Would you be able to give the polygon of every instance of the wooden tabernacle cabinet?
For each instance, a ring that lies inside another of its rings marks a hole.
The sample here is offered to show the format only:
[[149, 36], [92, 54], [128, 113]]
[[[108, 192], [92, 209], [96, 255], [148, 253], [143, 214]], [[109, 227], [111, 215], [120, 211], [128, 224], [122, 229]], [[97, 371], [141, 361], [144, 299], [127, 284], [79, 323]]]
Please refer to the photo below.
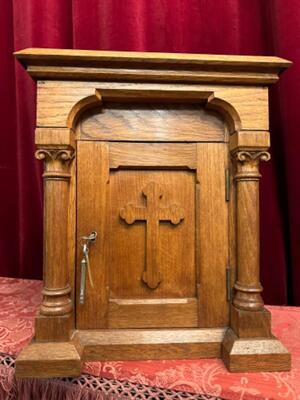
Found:
[[44, 279], [43, 300], [36, 322], [35, 339], [18, 355], [16, 370], [18, 377], [76, 376], [80, 374], [82, 361], [91, 360], [116, 360], [221, 357], [230, 371], [281, 371], [290, 369], [290, 354], [271, 333], [270, 314], [264, 307], [259, 276], [259, 163], [269, 159], [268, 86], [278, 80], [279, 73], [289, 66], [291, 62], [275, 57], [260, 57], [90, 51], [41, 49], [27, 49], [15, 53], [18, 59], [37, 82], [37, 100], [36, 157], [44, 162]]

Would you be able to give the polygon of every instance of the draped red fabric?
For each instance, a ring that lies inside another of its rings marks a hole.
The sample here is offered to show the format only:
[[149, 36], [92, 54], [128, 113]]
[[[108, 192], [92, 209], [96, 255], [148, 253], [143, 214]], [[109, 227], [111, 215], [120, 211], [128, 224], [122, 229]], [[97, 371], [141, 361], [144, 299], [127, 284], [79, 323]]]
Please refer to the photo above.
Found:
[[28, 47], [47, 47], [89, 49], [183, 52], [229, 54], [278, 55], [294, 61], [295, 65], [283, 75], [281, 82], [271, 89], [270, 103], [272, 150], [272, 161], [262, 166], [263, 178], [261, 184], [261, 250], [262, 279], [265, 301], [274, 304], [300, 304], [300, 244], [300, 190], [298, 164], [300, 113], [297, 109], [297, 101], [300, 96], [300, 9], [298, 0], [169, 0], [0, 0], [0, 93], [1, 127], [0, 164], [1, 184], [0, 209], [1, 227], [0, 250], [0, 275], [17, 277], [40, 278], [42, 274], [42, 198], [41, 165], [34, 158], [35, 89], [32, 80], [13, 59], [13, 51]]

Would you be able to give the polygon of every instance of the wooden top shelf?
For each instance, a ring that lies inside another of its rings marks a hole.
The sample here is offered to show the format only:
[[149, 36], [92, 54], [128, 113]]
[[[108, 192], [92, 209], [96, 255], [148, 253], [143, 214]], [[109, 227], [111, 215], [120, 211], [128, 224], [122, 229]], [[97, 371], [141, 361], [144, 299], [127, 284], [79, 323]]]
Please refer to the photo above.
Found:
[[193, 54], [145, 52], [125, 52], [55, 49], [28, 48], [15, 53], [15, 55], [33, 78], [38, 79], [73, 80], [99, 80], [158, 82], [189, 82], [194, 83], [198, 82], [240, 84], [270, 84], [276, 82], [280, 73], [291, 65], [290, 61], [276, 57]]

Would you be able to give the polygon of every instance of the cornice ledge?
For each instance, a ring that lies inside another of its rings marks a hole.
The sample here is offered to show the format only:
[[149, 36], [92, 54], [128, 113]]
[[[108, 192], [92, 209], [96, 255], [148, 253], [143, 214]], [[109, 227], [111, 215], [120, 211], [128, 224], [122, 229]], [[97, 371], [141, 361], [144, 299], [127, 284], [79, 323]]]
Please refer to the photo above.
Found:
[[292, 64], [290, 61], [276, 57], [211, 55], [201, 54], [161, 53], [125, 52], [93, 51], [50, 49], [35, 49], [23, 49], [15, 53], [16, 57], [34, 79], [79, 80], [110, 80], [128, 82], [132, 81], [178, 83], [198, 83], [235, 84], [272, 84], [278, 80], [278, 75]]

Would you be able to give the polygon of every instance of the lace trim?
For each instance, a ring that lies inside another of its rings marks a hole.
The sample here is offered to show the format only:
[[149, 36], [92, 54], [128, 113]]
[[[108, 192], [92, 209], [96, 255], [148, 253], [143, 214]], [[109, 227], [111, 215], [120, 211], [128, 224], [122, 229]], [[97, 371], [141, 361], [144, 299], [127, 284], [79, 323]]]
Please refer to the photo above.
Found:
[[[212, 396], [201, 394], [202, 395], [192, 394], [187, 392], [164, 389], [140, 384], [127, 381], [114, 380], [101, 377], [101, 378], [86, 374], [82, 374], [79, 378], [71, 378], [67, 377], [61, 378], [54, 378], [46, 380], [58, 384], [59, 382], [72, 386], [77, 386], [82, 393], [91, 391], [103, 393], [107, 398], [114, 399], [152, 400], [160, 400], [164, 399], [177, 400], [183, 400], [187, 399], [194, 400], [223, 400], [219, 397]], [[0, 365], [7, 367], [9, 369], [14, 369], [15, 365], [15, 357], [4, 353], [0, 353]], [[8, 398], [13, 399], [8, 392]]]

